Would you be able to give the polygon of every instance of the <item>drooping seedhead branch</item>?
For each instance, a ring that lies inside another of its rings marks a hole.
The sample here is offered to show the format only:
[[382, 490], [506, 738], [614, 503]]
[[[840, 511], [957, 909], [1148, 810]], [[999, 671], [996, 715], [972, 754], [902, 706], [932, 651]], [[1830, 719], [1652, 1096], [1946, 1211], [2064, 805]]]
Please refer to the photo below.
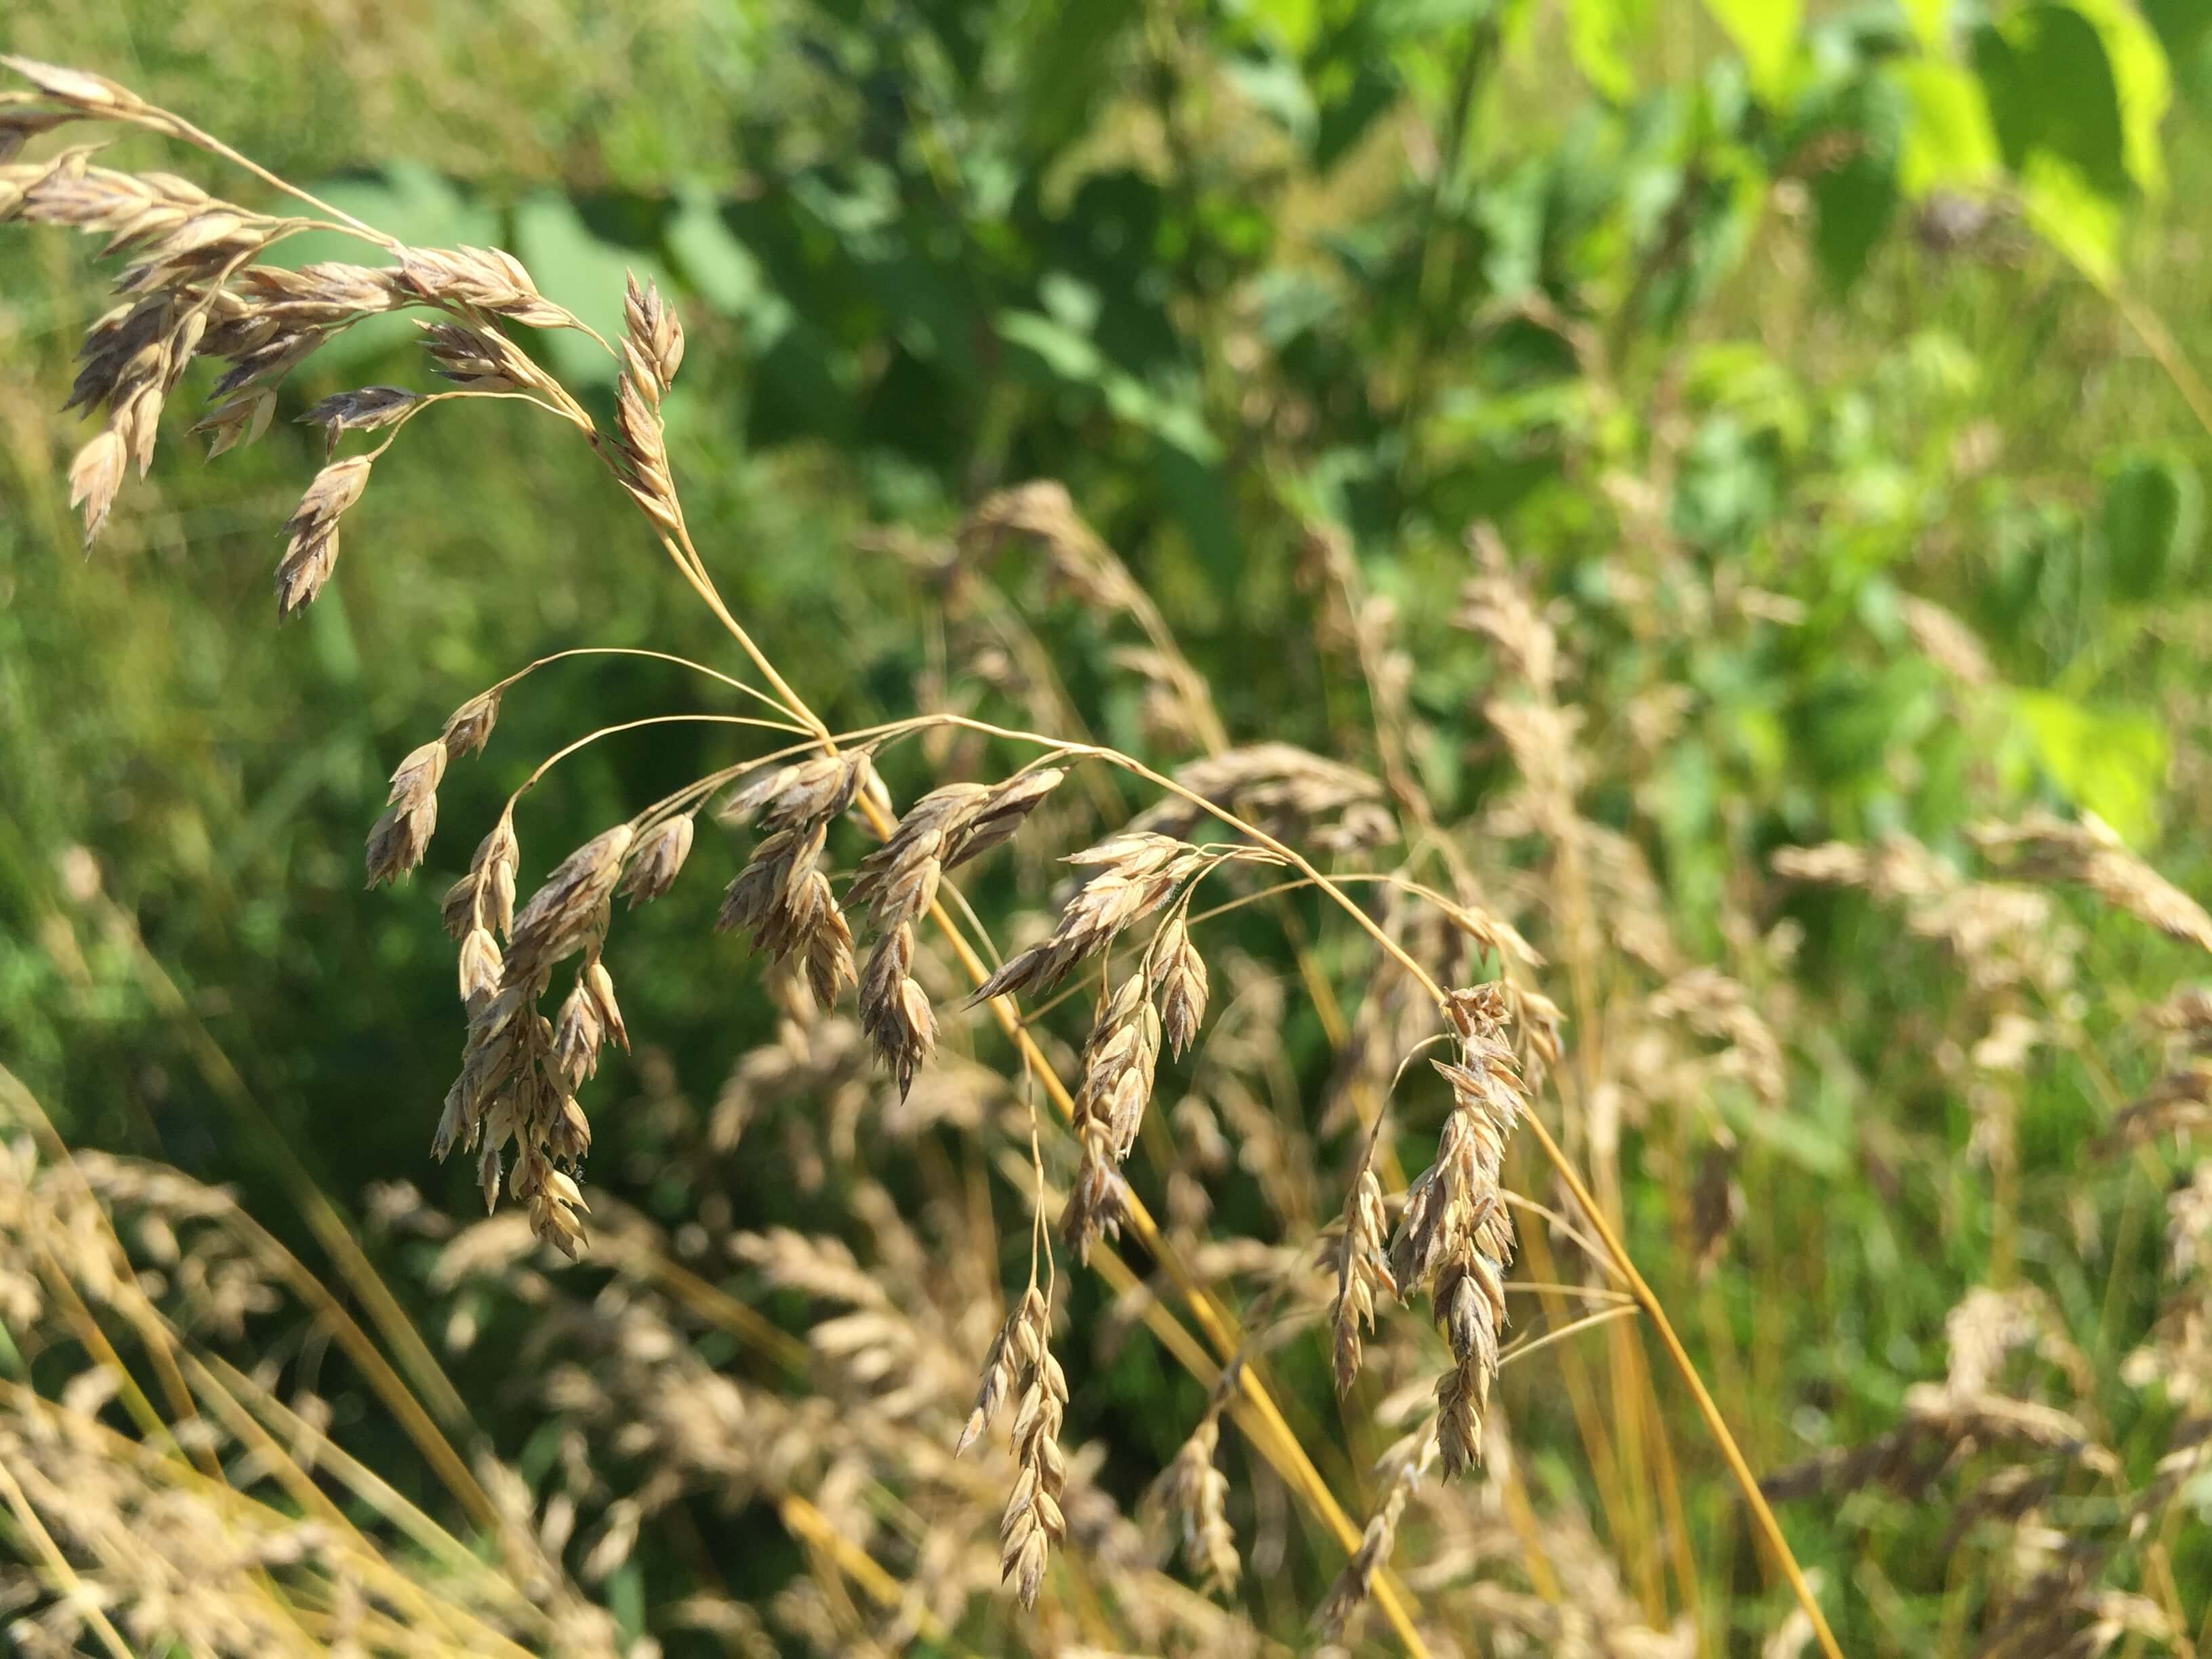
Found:
[[[0, 57], [32, 89], [0, 94], [0, 216], [103, 235], [102, 255], [130, 260], [113, 282], [117, 303], [88, 331], [69, 404], [104, 422], [68, 469], [89, 547], [109, 520], [128, 465], [150, 467], [163, 409], [195, 361], [222, 364], [198, 430], [217, 455], [266, 433], [284, 382], [323, 347], [368, 317], [413, 310], [440, 392], [372, 386], [322, 398], [300, 417], [325, 433], [325, 460], [287, 523], [276, 580], [280, 618], [309, 606], [336, 572], [342, 524], [406, 427], [440, 406], [483, 397], [524, 400], [576, 429], [648, 521], [662, 550], [743, 650], [765, 690], [687, 664], [761, 701], [774, 717], [672, 714], [589, 733], [544, 762], [507, 805], [443, 902], [468, 1021], [464, 1060], [436, 1127], [433, 1152], [473, 1151], [485, 1202], [521, 1201], [538, 1237], [574, 1256], [584, 1245], [580, 1173], [592, 1131], [576, 1096], [605, 1044], [629, 1042], [605, 952], [616, 896], [643, 903], [669, 890], [690, 859], [702, 810], [758, 836], [726, 892], [717, 926], [744, 932], [775, 962], [794, 958], [824, 1008], [854, 985], [863, 1029], [903, 1093], [939, 1044], [939, 1015], [915, 972], [922, 919], [937, 917], [946, 875], [1011, 839], [1076, 763], [1112, 764], [1161, 790], [1161, 805], [1070, 859], [1080, 880], [1048, 935], [980, 981], [968, 1005], [1048, 992], [1085, 963], [1100, 964], [1103, 985], [1070, 1110], [1080, 1160], [1060, 1229], [1079, 1255], [1121, 1227], [1131, 1200], [1120, 1168], [1138, 1140], [1163, 1044], [1179, 1056], [1203, 1022], [1210, 988], [1192, 898], [1209, 874], [1252, 862], [1284, 866], [1338, 906], [1434, 1000], [1458, 1053], [1438, 1066], [1453, 1096], [1433, 1164], [1413, 1180], [1386, 1251], [1387, 1203], [1374, 1167], [1375, 1134], [1347, 1198], [1334, 1321], [1339, 1387], [1356, 1375], [1377, 1293], [1428, 1294], [1451, 1353], [1431, 1430], [1401, 1469], [1330, 1602], [1331, 1623], [1365, 1597], [1385, 1561], [1410, 1486], [1438, 1455], [1448, 1474], [1478, 1461], [1515, 1240], [1500, 1182], [1504, 1147], [1529, 1103], [1522, 1063], [1555, 1060], [1557, 1012], [1516, 975], [1528, 958], [1509, 928], [1443, 907], [1502, 963], [1496, 983], [1449, 992], [1330, 876], [1240, 811], [1276, 790], [1365, 814], [1351, 842], [1375, 840], [1376, 793], [1361, 775], [1277, 744], [1218, 754], [1178, 781], [1115, 750], [942, 714], [833, 735], [723, 604], [685, 524], [659, 410], [685, 352], [677, 313], [653, 286], [629, 282], [617, 345], [542, 295], [521, 263], [497, 250], [411, 248], [283, 181], [186, 122], [100, 76]], [[706, 775], [574, 849], [519, 904], [516, 801], [563, 757], [617, 732], [674, 720], [709, 721], [798, 736], [783, 751]], [[1066, 1382], [1048, 1349], [1049, 1300], [1034, 1279], [994, 1346], [965, 1443], [1015, 1392], [1017, 1482], [1003, 1517], [1004, 1572], [1026, 1601], [1036, 1597], [1049, 1549], [1064, 1537], [1058, 1432]], [[400, 878], [424, 861], [447, 765], [485, 746], [506, 692], [539, 663], [464, 702], [436, 738], [405, 756], [367, 847], [371, 884]], [[272, 216], [217, 198], [176, 176], [97, 166], [92, 143], [20, 160], [29, 141], [85, 121], [124, 124], [190, 144], [241, 167], [306, 211]], [[874, 766], [884, 746], [947, 723], [1045, 751], [1000, 781], [948, 783], [896, 815]], [[617, 358], [615, 430], [610, 436], [508, 330], [580, 330]], [[270, 251], [304, 230], [338, 230], [379, 251], [381, 262], [275, 265]], [[854, 816], [881, 843], [860, 861], [841, 901], [827, 866], [832, 830]], [[1185, 1501], [1217, 1516], [1209, 1443], [1192, 1455]], [[1034, 492], [993, 529], [1057, 534]], [[1601, 1219], [1593, 1217], [1645, 1310], [1672, 1342], [1662, 1312]], [[1128, 928], [1154, 924], [1133, 969], [1113, 981], [1113, 948]], [[1739, 1474], [1823, 1637], [1826, 1632], [1746, 1470]], [[1537, 1137], [1579, 1200], [1588, 1196], [1539, 1125]], [[1165, 629], [1141, 594], [1121, 594], [1154, 635]], [[562, 972], [570, 986], [550, 1018], [540, 1007]], [[368, 435], [375, 447], [341, 457], [345, 441]], [[1209, 821], [1231, 839], [1193, 840]]]

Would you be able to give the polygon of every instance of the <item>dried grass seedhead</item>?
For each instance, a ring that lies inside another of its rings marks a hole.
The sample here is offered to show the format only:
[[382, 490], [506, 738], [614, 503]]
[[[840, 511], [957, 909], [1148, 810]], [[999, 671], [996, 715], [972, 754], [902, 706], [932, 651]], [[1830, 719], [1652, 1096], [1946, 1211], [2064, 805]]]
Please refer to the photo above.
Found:
[[[1269, 742], [1231, 750], [1188, 763], [1174, 772], [1175, 781], [1203, 801], [1233, 811], [1277, 838], [1297, 838], [1331, 851], [1356, 851], [1397, 840], [1397, 825], [1381, 803], [1385, 787], [1369, 774], [1286, 743]], [[1194, 800], [1170, 795], [1132, 819], [1129, 830], [1188, 840], [1208, 816]]]
[[441, 731], [441, 740], [446, 746], [450, 758], [457, 759], [482, 751], [488, 743], [496, 722], [504, 686], [496, 686], [466, 701], [449, 716]]
[[1191, 937], [1187, 921], [1187, 907], [1179, 907], [1162, 923], [1148, 951], [1146, 964], [1148, 993], [1158, 1000], [1162, 1031], [1172, 1056], [1180, 1060], [1203, 1022], [1209, 994], [1208, 975], [1203, 957]]
[[623, 823], [603, 832], [563, 859], [515, 915], [509, 933], [507, 983], [543, 989], [556, 963], [605, 938], [607, 906], [635, 838], [631, 827]]
[[1501, 987], [1486, 985], [1449, 993], [1444, 1009], [1460, 1046], [1457, 1062], [1432, 1062], [1452, 1089], [1452, 1109], [1439, 1139], [1435, 1164], [1413, 1179], [1390, 1249], [1391, 1272], [1402, 1299], [1429, 1285], [1433, 1317], [1443, 1329], [1457, 1364], [1437, 1386], [1441, 1450], [1447, 1477], [1469, 1468], [1480, 1457], [1482, 1411], [1498, 1365], [1498, 1334], [1506, 1320], [1503, 1279], [1516, 1243], [1510, 1212], [1502, 1201], [1500, 1177], [1504, 1147], [1527, 1104], [1524, 1085], [1508, 1036], [1510, 1005]]
[[302, 423], [321, 426], [332, 451], [343, 434], [381, 430], [404, 422], [424, 400], [424, 395], [400, 386], [374, 386], [325, 398], [299, 417]]
[[1036, 480], [997, 492], [981, 503], [961, 527], [958, 538], [964, 549], [988, 551], [1009, 536], [1029, 536], [1042, 544], [1051, 560], [1054, 574], [1080, 601], [1106, 611], [1127, 611], [1143, 598], [1120, 560], [1079, 515], [1065, 486], [1054, 480]]
[[653, 400], [671, 388], [684, 356], [684, 339], [678, 315], [650, 280], [641, 288], [634, 273], [626, 273], [624, 304], [626, 369], [651, 391]]
[[1982, 641], [1956, 614], [1926, 599], [1908, 595], [1899, 599], [1899, 616], [1917, 647], [1960, 685], [1973, 690], [1994, 684], [1996, 676]]
[[672, 817], [642, 832], [629, 860], [628, 871], [617, 890], [629, 898], [632, 908], [665, 894], [673, 885], [691, 851], [694, 837], [694, 820], [689, 813]]
[[2014, 823], [1984, 823], [1971, 832], [1978, 847], [2017, 877], [2033, 880], [2077, 882], [2088, 887], [2104, 902], [2136, 916], [2176, 939], [2212, 951], [2212, 918], [2198, 902], [2167, 881], [2125, 846], [2108, 825], [2091, 813], [2070, 823], [2039, 811]]
[[368, 483], [373, 458], [358, 456], [332, 463], [318, 474], [284, 528], [289, 540], [275, 576], [279, 618], [288, 619], [313, 602], [334, 571], [339, 547], [338, 526], [343, 514], [359, 500]]
[[1048, 991], [1074, 966], [1109, 945], [1124, 928], [1164, 905], [1208, 860], [1206, 849], [1148, 831], [1130, 830], [1068, 857], [1068, 862], [1096, 872], [1067, 904], [1052, 933], [1037, 945], [1010, 959], [975, 994], [974, 1003], [1000, 995]]
[[1210, 1590], [1225, 1595], [1234, 1591], [1242, 1567], [1234, 1533], [1226, 1516], [1228, 1479], [1216, 1465], [1219, 1437], [1219, 1410], [1211, 1407], [1156, 1482], [1153, 1498], [1171, 1520], [1179, 1537], [1184, 1565]]
[[1315, 1618], [1316, 1631], [1325, 1642], [1340, 1641], [1352, 1617], [1370, 1597], [1375, 1580], [1391, 1559], [1407, 1504], [1438, 1452], [1438, 1437], [1433, 1432], [1423, 1434], [1409, 1455], [1402, 1447], [1395, 1449], [1383, 1501], [1365, 1527], [1360, 1542], [1334, 1582]]
[[520, 851], [511, 815], [504, 813], [479, 844], [467, 873], [447, 890], [441, 909], [448, 934], [459, 940], [473, 929], [492, 929], [504, 936], [512, 932]]
[[437, 811], [436, 792], [446, 767], [448, 754], [442, 741], [434, 741], [411, 750], [392, 776], [387, 810], [371, 831], [366, 851], [369, 885], [392, 880], [419, 866], [435, 828]]
[[527, 326], [540, 328], [581, 327], [568, 311], [544, 298], [522, 263], [502, 250], [465, 247], [453, 249], [403, 249], [399, 266], [399, 280], [422, 301], [503, 318]]
[[1067, 1528], [1060, 1502], [1066, 1480], [1066, 1464], [1057, 1442], [1067, 1396], [1065, 1377], [1048, 1349], [1050, 1306], [1033, 1281], [995, 1338], [986, 1358], [975, 1404], [955, 1449], [963, 1452], [986, 1431], [1010, 1393], [1019, 1398], [1010, 1437], [1017, 1474], [1000, 1516], [1001, 1573], [1026, 1606], [1035, 1606], [1050, 1549], [1064, 1540]]
[[1345, 1202], [1335, 1291], [1330, 1310], [1334, 1376], [1339, 1395], [1347, 1394], [1360, 1370], [1364, 1353], [1364, 1330], [1374, 1327], [1376, 1296], [1399, 1297], [1399, 1287], [1383, 1246], [1389, 1223], [1380, 1182], [1371, 1167], [1372, 1141]]
[[874, 772], [870, 751], [861, 748], [760, 769], [741, 780], [716, 810], [716, 817], [734, 826], [758, 821], [760, 828], [770, 833], [829, 823], [849, 810], [867, 788]]

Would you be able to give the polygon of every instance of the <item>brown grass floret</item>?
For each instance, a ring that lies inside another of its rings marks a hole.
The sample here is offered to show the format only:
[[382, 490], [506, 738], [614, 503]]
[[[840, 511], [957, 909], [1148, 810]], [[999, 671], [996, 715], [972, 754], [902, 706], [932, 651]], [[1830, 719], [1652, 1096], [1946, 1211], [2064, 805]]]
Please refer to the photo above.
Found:
[[432, 742], [410, 751], [392, 775], [386, 811], [371, 831], [366, 855], [369, 885], [390, 881], [418, 867], [435, 828], [437, 811], [436, 792], [447, 764], [447, 750], [442, 742]]
[[1390, 1270], [1402, 1300], [1426, 1284], [1431, 1289], [1432, 1316], [1445, 1332], [1456, 1364], [1438, 1385], [1440, 1447], [1446, 1476], [1461, 1473], [1480, 1460], [1482, 1411], [1498, 1365], [1498, 1333], [1505, 1319], [1503, 1277], [1515, 1249], [1511, 1217], [1501, 1200], [1500, 1176], [1504, 1146], [1526, 1105], [1518, 1063], [1506, 1038], [1508, 1003], [1500, 987], [1486, 986], [1452, 993], [1446, 1007], [1461, 1048], [1458, 1062], [1433, 1062], [1452, 1088], [1453, 1105], [1440, 1137], [1435, 1163], [1412, 1182], [1390, 1251]]
[[334, 570], [339, 546], [338, 525], [344, 513], [358, 501], [368, 482], [373, 458], [358, 455], [331, 464], [318, 474], [284, 528], [289, 539], [275, 575], [280, 620], [291, 617], [316, 598]]

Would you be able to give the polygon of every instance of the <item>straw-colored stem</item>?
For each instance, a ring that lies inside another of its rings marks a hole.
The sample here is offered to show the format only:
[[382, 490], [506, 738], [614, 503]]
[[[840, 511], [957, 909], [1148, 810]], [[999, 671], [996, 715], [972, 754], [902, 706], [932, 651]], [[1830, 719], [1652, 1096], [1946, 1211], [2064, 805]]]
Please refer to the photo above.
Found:
[[4, 1463], [0, 1463], [0, 1492], [27, 1534], [58, 1589], [78, 1607], [97, 1634], [112, 1659], [135, 1659], [130, 1647], [86, 1588], [83, 1582], [37, 1515], [25, 1493]]
[[1814, 1595], [1760, 1487], [1692, 1359], [1668, 1318], [1662, 1302], [1644, 1279], [1589, 1192], [1535, 1113], [1530, 1112], [1523, 1120], [1613, 1258], [1690, 1391], [1698, 1408], [1738, 1485], [1757, 1528], [1809, 1620], [1825, 1659], [1842, 1659], [1841, 1651]]

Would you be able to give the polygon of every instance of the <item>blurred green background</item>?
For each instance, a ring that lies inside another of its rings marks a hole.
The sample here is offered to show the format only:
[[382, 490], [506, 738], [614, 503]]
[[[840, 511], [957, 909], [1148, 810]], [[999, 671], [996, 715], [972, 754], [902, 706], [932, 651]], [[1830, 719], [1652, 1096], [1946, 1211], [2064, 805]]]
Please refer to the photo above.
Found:
[[[383, 3], [18, 0], [0, 26], [7, 49], [115, 76], [407, 241], [511, 247], [550, 295], [611, 331], [626, 265], [667, 286], [690, 331], [669, 426], [692, 523], [727, 596], [832, 724], [860, 725], [959, 681], [945, 610], [975, 601], [906, 558], [996, 487], [1056, 477], [1154, 597], [1237, 735], [1366, 759], [1367, 707], [1301, 559], [1309, 526], [1340, 526], [1367, 587], [1396, 603], [1423, 787], [1456, 824], [1507, 775], [1479, 705], [1493, 665], [1452, 622], [1470, 524], [1486, 519], [1561, 614], [1593, 750], [1620, 749], [1676, 688], [1657, 737], [1590, 780], [1583, 808], [1643, 847], [1677, 939], [1716, 955], [1736, 908], [1804, 927], [1785, 1110], [1744, 1127], [1753, 1218], [1711, 1294], [1759, 1359], [1731, 1400], [1762, 1468], [1879, 1431], [1911, 1382], [1942, 1372], [1943, 1316], [1966, 1287], [2023, 1273], [2051, 1294], [2109, 1380], [2159, 1302], [2158, 1170], [2087, 1156], [2104, 1112], [2076, 1060], [2052, 1055], [2024, 1088], [2015, 1192], [1997, 1199], [1966, 1157], [1972, 1124], [1929, 1056], [1962, 996], [1956, 964], [1848, 895], [1749, 900], [1774, 848], [1905, 831], [1956, 854], [1970, 820], [2037, 805], [2094, 812], [2185, 890], [2212, 889], [2203, 541], [2212, 325], [2202, 276], [2212, 216], [2212, 11], [2195, 0], [1824, 4], [1808, 0], [1206, 0], [1206, 3]], [[142, 1151], [228, 1183], [287, 1237], [299, 1168], [343, 1205], [398, 1179], [465, 1215], [471, 1178], [424, 1157], [461, 1034], [434, 899], [529, 763], [587, 726], [698, 703], [684, 676], [631, 658], [564, 663], [517, 690], [487, 761], [453, 769], [428, 869], [401, 895], [361, 890], [359, 848], [392, 764], [467, 696], [532, 656], [582, 642], [728, 655], [611, 489], [547, 423], [495, 406], [406, 435], [349, 522], [338, 580], [301, 623], [274, 626], [268, 575], [317, 445], [297, 426], [205, 466], [176, 434], [88, 561], [65, 503], [68, 359], [101, 303], [87, 250], [54, 232], [9, 231], [0, 283], [0, 1052], [81, 1143]], [[664, 1102], [704, 1099], [771, 1022], [702, 881], [625, 924], [619, 967], [637, 1054], [594, 1085], [595, 1180], [672, 1224], [693, 1210]], [[1948, 1588], [1910, 1504], [1786, 1510], [1855, 1652], [1930, 1651]], [[742, 749], [678, 727], [590, 750], [532, 798], [524, 871]], [[1168, 759], [1102, 618], [1036, 591], [1011, 558], [986, 574], [1024, 608], [1092, 730]], [[2184, 948], [2081, 903], [2081, 1020], [2101, 1040], [2194, 967]], [[1173, 1453], [1196, 1396], [1134, 1358], [1076, 1412], [1139, 1472]], [[310, 362], [284, 407], [371, 381], [422, 382], [404, 330], [362, 329]], [[1983, 641], [1989, 672], [1964, 691], [1906, 625], [1911, 598], [1945, 605]], [[1666, 1259], [1681, 1168], [1637, 1158], [1626, 1202], [1640, 1250]], [[720, 1217], [757, 1227], [799, 1212], [768, 1161], [729, 1174]], [[528, 1437], [489, 1353], [459, 1369], [505, 1444]], [[2191, 1510], [2174, 1557], [2187, 1607], [2204, 1613], [2212, 1550]], [[2113, 1439], [2154, 1461], [2172, 1410], [2132, 1395]], [[1740, 1644], [1772, 1618], [1745, 1555], [1709, 1569], [1745, 1591]], [[210, 163], [131, 137], [121, 153], [238, 191]], [[550, 336], [550, 361], [606, 400], [605, 368]], [[1327, 1054], [1302, 1015], [1290, 1030], [1314, 1076]], [[2139, 1053], [2115, 1063], [2122, 1097], [2151, 1074]]]

